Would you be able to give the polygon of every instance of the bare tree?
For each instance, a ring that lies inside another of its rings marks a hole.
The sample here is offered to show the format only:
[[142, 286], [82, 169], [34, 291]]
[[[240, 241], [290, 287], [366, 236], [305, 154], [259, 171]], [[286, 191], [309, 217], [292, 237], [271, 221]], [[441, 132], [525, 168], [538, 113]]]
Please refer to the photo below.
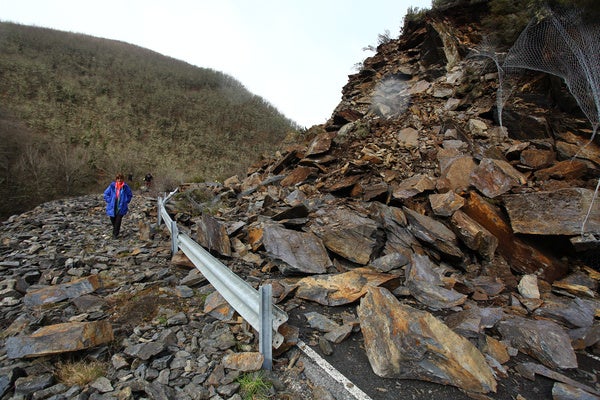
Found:
[[47, 159], [42, 149], [42, 145], [33, 143], [25, 146], [22, 151], [17, 170], [24, 191], [30, 192], [36, 201], [46, 196], [50, 180], [48, 172], [49, 166]]
[[89, 153], [86, 149], [79, 146], [74, 146], [59, 142], [51, 145], [48, 157], [52, 162], [55, 181], [60, 185], [59, 194], [71, 195], [78, 193], [77, 188], [86, 185], [87, 181], [91, 179], [92, 175], [89, 164]]

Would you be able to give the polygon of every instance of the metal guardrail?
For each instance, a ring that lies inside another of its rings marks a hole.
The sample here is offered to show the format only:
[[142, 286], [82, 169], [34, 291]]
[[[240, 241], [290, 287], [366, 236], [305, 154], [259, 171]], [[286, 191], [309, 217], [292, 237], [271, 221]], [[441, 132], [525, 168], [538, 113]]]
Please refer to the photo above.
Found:
[[171, 218], [163, 205], [178, 191], [176, 189], [164, 198], [158, 197], [158, 224], [164, 222], [171, 235], [173, 253], [180, 249], [228, 303], [255, 329], [259, 332], [259, 348], [264, 357], [263, 369], [271, 369], [272, 357], [272, 348], [278, 348], [283, 342], [284, 338], [278, 331], [279, 327], [288, 320], [288, 314], [272, 304], [271, 287], [267, 285], [256, 290], [248, 283], [239, 277], [186, 234], [179, 232], [176, 223]]

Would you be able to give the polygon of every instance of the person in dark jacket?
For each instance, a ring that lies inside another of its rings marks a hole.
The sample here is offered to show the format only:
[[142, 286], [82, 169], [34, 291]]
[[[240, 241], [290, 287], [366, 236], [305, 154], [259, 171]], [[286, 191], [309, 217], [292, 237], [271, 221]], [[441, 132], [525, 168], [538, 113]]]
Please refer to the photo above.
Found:
[[106, 202], [106, 213], [110, 218], [113, 228], [113, 237], [117, 238], [120, 232], [120, 229], [123, 216], [128, 212], [128, 205], [133, 196], [132, 192], [129, 186], [125, 183], [123, 174], [120, 173], [116, 175], [115, 181], [111, 182], [105, 190], [103, 195]]
[[148, 173], [144, 178], [145, 185], [147, 190], [149, 190], [152, 188], [153, 178], [152, 174], [150, 173]]

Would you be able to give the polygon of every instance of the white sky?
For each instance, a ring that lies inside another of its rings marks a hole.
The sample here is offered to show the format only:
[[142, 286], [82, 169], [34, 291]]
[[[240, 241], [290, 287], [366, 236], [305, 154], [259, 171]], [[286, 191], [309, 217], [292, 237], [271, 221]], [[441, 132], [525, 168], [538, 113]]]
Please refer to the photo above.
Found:
[[210, 68], [230, 75], [239, 81], [251, 92], [262, 97], [287, 117], [306, 127], [326, 122], [341, 99], [341, 90], [348, 80], [348, 75], [356, 72], [354, 66], [374, 53], [362, 50], [368, 46], [377, 46], [378, 34], [384, 34], [388, 30], [392, 38], [398, 38], [404, 15], [409, 7], [431, 8], [431, 0], [172, 0], [107, 0], [99, 1], [77, 0], [0, 0], [0, 20], [92, 35], [98, 37], [118, 40], [137, 45], [200, 67]]

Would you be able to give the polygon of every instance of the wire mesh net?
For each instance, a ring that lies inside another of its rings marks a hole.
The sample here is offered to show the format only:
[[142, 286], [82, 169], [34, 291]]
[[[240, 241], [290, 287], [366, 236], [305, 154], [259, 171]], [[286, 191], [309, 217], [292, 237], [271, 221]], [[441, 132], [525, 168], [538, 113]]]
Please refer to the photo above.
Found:
[[[600, 122], [600, 23], [582, 19], [582, 10], [573, 9], [560, 15], [547, 9], [547, 15], [540, 20], [533, 20], [520, 35], [507, 54], [503, 65], [504, 69], [522, 68], [536, 70], [552, 74], [562, 78], [565, 82], [569, 90], [592, 125], [593, 131], [590, 142], [595, 138]], [[594, 203], [593, 199], [582, 225], [581, 234], [585, 234], [585, 227]], [[595, 192], [594, 199], [600, 185], [600, 179]]]
[[582, 17], [581, 12], [573, 10], [562, 15], [549, 11], [545, 18], [532, 21], [522, 33], [509, 51], [502, 66], [506, 69], [513, 68], [523, 68], [541, 71], [561, 77], [591, 123], [595, 134], [600, 123], [600, 25], [596, 22], [585, 21]]

